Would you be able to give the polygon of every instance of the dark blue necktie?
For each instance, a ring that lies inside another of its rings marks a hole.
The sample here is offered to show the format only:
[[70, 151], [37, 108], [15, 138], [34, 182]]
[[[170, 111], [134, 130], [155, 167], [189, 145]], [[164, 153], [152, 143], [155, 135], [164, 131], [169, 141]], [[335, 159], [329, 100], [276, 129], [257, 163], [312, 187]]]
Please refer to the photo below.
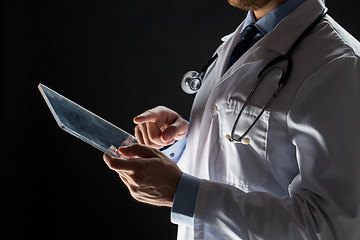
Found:
[[227, 69], [229, 69], [246, 51], [262, 37], [263, 37], [263, 35], [254, 24], [249, 24], [245, 29], [243, 33], [242, 39], [239, 42], [235, 47], [232, 52], [228, 62]]

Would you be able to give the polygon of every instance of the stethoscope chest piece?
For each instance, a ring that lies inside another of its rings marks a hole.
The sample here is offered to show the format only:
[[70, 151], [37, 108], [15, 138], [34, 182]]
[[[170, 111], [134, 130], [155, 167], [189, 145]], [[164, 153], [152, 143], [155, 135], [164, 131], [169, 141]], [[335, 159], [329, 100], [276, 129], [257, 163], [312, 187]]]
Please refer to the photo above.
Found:
[[196, 71], [190, 71], [186, 73], [185, 73], [181, 82], [181, 87], [184, 92], [188, 94], [194, 94], [200, 89], [202, 82], [202, 76]]
[[[245, 145], [249, 145], [251, 141], [247, 135], [252, 128], [260, 118], [264, 112], [268, 109], [273, 100], [277, 97], [280, 91], [289, 79], [293, 63], [292, 58], [292, 54], [294, 50], [301, 42], [314, 28], [321, 20], [325, 16], [327, 9], [325, 8], [322, 12], [302, 33], [291, 46], [285, 54], [275, 57], [266, 64], [259, 73], [255, 82], [243, 105], [242, 106], [231, 131], [231, 134], [226, 134], [225, 139], [232, 143], [241, 143]], [[240, 137], [235, 137], [235, 131], [239, 121], [245, 108], [249, 103], [256, 90], [265, 77], [270, 77], [278, 80], [277, 88], [274, 91], [260, 112], [256, 117], [248, 128]], [[216, 53], [209, 62], [204, 67], [200, 73], [193, 71], [187, 72], [183, 77], [181, 84], [183, 91], [189, 94], [193, 94], [198, 91], [202, 84], [203, 78], [209, 66], [217, 59], [218, 55]], [[278, 67], [277, 65], [281, 63], [286, 64], [285, 68]]]
[[184, 92], [188, 94], [195, 94], [200, 88], [202, 84], [203, 78], [207, 70], [212, 63], [218, 58], [218, 54], [215, 54], [210, 60], [203, 68], [200, 73], [196, 71], [190, 71], [184, 74], [184, 75], [181, 81], [181, 87]]

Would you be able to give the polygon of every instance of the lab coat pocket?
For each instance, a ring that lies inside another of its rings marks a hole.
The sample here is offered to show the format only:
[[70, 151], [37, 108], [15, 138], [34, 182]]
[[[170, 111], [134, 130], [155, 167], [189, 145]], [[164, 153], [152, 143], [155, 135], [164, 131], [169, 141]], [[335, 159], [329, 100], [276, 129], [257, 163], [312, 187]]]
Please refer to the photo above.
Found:
[[[220, 153], [217, 159], [215, 169], [219, 181], [225, 182], [245, 190], [249, 187], [262, 185], [267, 182], [268, 176], [268, 167], [266, 155], [267, 139], [270, 112], [265, 110], [261, 117], [251, 129], [247, 135], [250, 140], [250, 145], [245, 145], [241, 143], [233, 143], [227, 140], [225, 136], [231, 133], [233, 126], [243, 104], [243, 101], [235, 97], [230, 97], [219, 109], [219, 126], [220, 136], [219, 140], [220, 148]], [[237, 124], [234, 137], [237, 138], [243, 134], [250, 126], [254, 121], [262, 109], [258, 107], [248, 104], [245, 108]]]

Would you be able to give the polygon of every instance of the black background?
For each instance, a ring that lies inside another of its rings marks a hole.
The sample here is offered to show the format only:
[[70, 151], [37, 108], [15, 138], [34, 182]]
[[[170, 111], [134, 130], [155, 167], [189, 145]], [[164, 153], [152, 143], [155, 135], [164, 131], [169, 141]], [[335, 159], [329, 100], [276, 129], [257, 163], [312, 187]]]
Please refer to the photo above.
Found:
[[[88, 0], [18, 1], [2, 2], [2, 35], [1, 122], [1, 195], [0, 226], [2, 239], [143, 239], [145, 234], [148, 239], [176, 239], [176, 226], [170, 223], [170, 209], [150, 206], [138, 203], [129, 196], [128, 191], [116, 174], [107, 168], [102, 159], [102, 153], [59, 129], [37, 89], [39, 82], [44, 84], [129, 132], [133, 132], [132, 118], [143, 111], [161, 104], [174, 109], [187, 119], [191, 108], [193, 97], [182, 92], [179, 83], [184, 72], [201, 68], [209, 59], [220, 42], [221, 37], [233, 31], [245, 16], [244, 12], [229, 6], [225, 0], [167, 1], [100, 1]], [[331, 16], [359, 40], [360, 30], [357, 25], [356, 8], [350, 0], [327, 0]]]

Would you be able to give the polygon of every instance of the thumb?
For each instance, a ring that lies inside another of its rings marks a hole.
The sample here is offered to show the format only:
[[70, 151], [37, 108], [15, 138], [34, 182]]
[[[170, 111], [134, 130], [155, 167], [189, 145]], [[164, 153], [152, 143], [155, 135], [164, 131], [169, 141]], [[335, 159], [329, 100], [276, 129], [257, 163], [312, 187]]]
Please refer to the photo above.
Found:
[[169, 126], [162, 132], [161, 137], [164, 142], [167, 142], [171, 140], [172, 139], [178, 140], [186, 136], [186, 135], [188, 131], [188, 124], [185, 120], [181, 119], [179, 119]]
[[156, 151], [156, 149], [143, 145], [139, 144], [133, 144], [129, 146], [123, 146], [118, 149], [118, 150], [122, 156], [123, 155], [127, 157], [146, 158], [157, 157], [158, 155]]

